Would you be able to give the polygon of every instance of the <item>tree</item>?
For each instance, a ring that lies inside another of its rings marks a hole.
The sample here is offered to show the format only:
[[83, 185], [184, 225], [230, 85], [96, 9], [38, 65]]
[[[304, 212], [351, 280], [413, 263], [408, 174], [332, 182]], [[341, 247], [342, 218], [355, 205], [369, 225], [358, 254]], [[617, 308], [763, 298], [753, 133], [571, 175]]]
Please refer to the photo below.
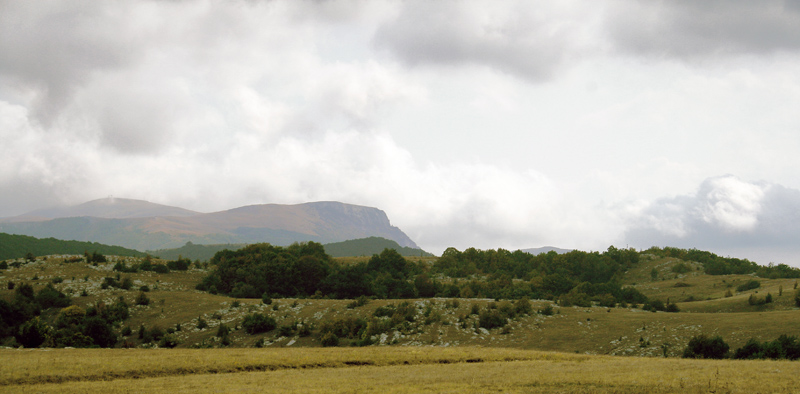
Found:
[[720, 359], [724, 358], [728, 354], [729, 346], [720, 336], [717, 336], [710, 338], [703, 334], [692, 338], [685, 349], [683, 355], [684, 358]]
[[16, 335], [15, 336], [18, 343], [27, 348], [34, 348], [43, 344], [48, 337], [51, 331], [50, 327], [38, 317], [34, 317], [34, 318], [21, 325]]

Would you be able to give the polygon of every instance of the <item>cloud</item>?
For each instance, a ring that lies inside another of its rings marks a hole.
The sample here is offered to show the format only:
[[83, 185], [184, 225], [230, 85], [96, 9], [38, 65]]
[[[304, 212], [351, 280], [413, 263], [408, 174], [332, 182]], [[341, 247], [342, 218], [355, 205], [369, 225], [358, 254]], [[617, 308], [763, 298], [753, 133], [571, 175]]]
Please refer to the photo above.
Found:
[[593, 44], [592, 18], [582, 18], [592, 13], [590, 4], [584, 3], [578, 5], [570, 3], [548, 4], [541, 3], [532, 8], [527, 2], [493, 2], [471, 1], [464, 2], [446, 1], [437, 2], [419, 1], [404, 2], [395, 19], [380, 26], [374, 40], [376, 47], [387, 50], [404, 63], [413, 66], [435, 65], [446, 66], [476, 65], [489, 67], [525, 79], [537, 82], [549, 80], [564, 66]]
[[797, 52], [800, 48], [800, 5], [795, 1], [788, 0], [754, 1], [725, 1], [721, 0], [703, 1], [680, 0], [676, 1], [653, 1], [623, 0], [612, 4], [608, 9], [604, 22], [610, 38], [618, 49], [638, 55], [674, 57], [684, 59], [699, 59], [742, 54], [767, 55], [782, 52]]
[[[755, 257], [768, 259], [777, 255], [785, 256], [800, 250], [800, 191], [772, 183], [744, 181], [731, 175], [705, 179], [695, 194], [657, 200], [630, 217], [630, 226], [625, 235], [627, 242], [642, 248], [653, 246], [673, 246], [727, 252], [750, 253], [754, 250], [759, 250]], [[795, 254], [792, 263], [799, 262]], [[770, 255], [769, 248], [775, 253]]]

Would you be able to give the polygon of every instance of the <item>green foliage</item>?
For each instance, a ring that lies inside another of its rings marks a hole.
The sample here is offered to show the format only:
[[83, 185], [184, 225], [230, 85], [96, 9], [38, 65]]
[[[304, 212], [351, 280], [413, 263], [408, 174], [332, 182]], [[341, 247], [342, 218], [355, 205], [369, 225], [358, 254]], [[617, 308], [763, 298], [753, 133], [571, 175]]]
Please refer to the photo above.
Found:
[[676, 264], [671, 268], [672, 273], [673, 272], [679, 274], [684, 274], [690, 271], [691, 271], [691, 267], [685, 263], [684, 262], [680, 262]]
[[497, 309], [488, 309], [483, 311], [479, 315], [479, 323], [480, 327], [489, 329], [506, 326], [507, 322], [507, 317]]
[[321, 336], [321, 345], [324, 347], [334, 347], [339, 346], [339, 338], [332, 332], [326, 332], [325, 334]]
[[191, 260], [179, 257], [178, 259], [168, 261], [166, 264], [169, 270], [183, 271], [187, 271], [192, 263]]
[[52, 284], [49, 283], [39, 291], [35, 298], [36, 302], [44, 309], [51, 308], [62, 308], [71, 305], [71, 300], [66, 295], [54, 288]]
[[368, 298], [364, 296], [360, 296], [355, 300], [347, 304], [346, 307], [349, 309], [353, 309], [368, 304], [369, 300]]
[[196, 324], [197, 329], [202, 330], [208, 327], [208, 325], [206, 321], [200, 316], [198, 319], [197, 326]]
[[324, 340], [327, 334], [333, 334], [337, 339], [339, 338], [360, 339], [363, 332], [367, 327], [368, 323], [365, 319], [349, 316], [338, 319], [323, 321], [320, 326], [319, 336]]
[[760, 282], [756, 280], [750, 280], [740, 285], [735, 289], [739, 292], [742, 292], [758, 288], [762, 285], [761, 284]]
[[16, 335], [15, 336], [18, 343], [27, 348], [33, 348], [38, 347], [43, 344], [49, 335], [51, 329], [49, 325], [48, 325], [38, 317], [36, 317], [21, 325]]
[[257, 314], [251, 314], [245, 317], [242, 323], [242, 327], [246, 333], [251, 334], [256, 334], [265, 332], [269, 332], [275, 328], [277, 324], [275, 319], [265, 314], [255, 313]]
[[733, 358], [738, 359], [784, 359], [795, 360], [800, 359], [800, 342], [797, 337], [793, 336], [781, 335], [779, 338], [773, 341], [761, 343], [752, 337], [743, 347], [737, 349], [734, 353]]
[[216, 267], [197, 287], [201, 290], [210, 290], [213, 286], [218, 292], [241, 298], [259, 298], [265, 293], [286, 296], [312, 295], [320, 288], [322, 280], [326, 278], [330, 270], [331, 260], [325, 253], [321, 244], [309, 242], [300, 244], [294, 244], [286, 248], [264, 244], [253, 244], [236, 251], [225, 250], [217, 253], [211, 261]]
[[691, 339], [684, 351], [683, 356], [685, 358], [719, 359], [725, 358], [727, 356], [729, 349], [729, 345], [719, 336], [717, 336], [710, 338], [704, 335], [699, 335]]
[[141, 291], [137, 296], [135, 300], [136, 305], [141, 305], [146, 306], [150, 304], [150, 300], [148, 296], [147, 296], [145, 292]]

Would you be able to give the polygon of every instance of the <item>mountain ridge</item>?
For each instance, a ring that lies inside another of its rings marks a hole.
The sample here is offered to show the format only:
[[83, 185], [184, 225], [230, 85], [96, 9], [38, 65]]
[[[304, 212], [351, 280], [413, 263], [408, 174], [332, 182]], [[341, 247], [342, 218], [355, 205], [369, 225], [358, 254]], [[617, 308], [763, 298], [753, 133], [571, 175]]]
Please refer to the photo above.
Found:
[[201, 244], [268, 242], [277, 245], [288, 245], [294, 242], [311, 241], [329, 243], [376, 236], [392, 240], [404, 247], [419, 248], [399, 227], [392, 226], [385, 212], [377, 208], [332, 201], [310, 202], [290, 205], [278, 204], [255, 204], [209, 213], [202, 213], [140, 200], [117, 198], [106, 198], [74, 206], [43, 209], [10, 218], [0, 219], [0, 232], [46, 238], [51, 237], [67, 240], [98, 242], [144, 251], [179, 247], [189, 242]]

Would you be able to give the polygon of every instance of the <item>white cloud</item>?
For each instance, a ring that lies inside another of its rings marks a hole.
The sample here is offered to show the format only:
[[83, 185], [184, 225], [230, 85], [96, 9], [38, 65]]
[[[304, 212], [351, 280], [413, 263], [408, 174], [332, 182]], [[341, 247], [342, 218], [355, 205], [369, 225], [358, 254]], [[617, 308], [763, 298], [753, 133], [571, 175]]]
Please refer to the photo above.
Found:
[[[611, 243], [702, 245], [710, 247], [788, 245], [796, 241], [796, 191], [800, 125], [794, 104], [800, 100], [797, 12], [792, 3], [642, 2], [401, 2], [317, 1], [49, 2], [4, 2], [0, 23], [0, 101], [0, 217], [59, 203], [77, 203], [107, 195], [138, 198], [204, 211], [226, 209], [245, 204], [334, 200], [379, 207], [420, 245], [435, 252], [447, 247], [519, 248], [549, 245], [603, 250]], [[707, 179], [710, 175], [727, 173], [739, 176]], [[771, 182], [747, 182], [740, 179], [767, 179]]]

